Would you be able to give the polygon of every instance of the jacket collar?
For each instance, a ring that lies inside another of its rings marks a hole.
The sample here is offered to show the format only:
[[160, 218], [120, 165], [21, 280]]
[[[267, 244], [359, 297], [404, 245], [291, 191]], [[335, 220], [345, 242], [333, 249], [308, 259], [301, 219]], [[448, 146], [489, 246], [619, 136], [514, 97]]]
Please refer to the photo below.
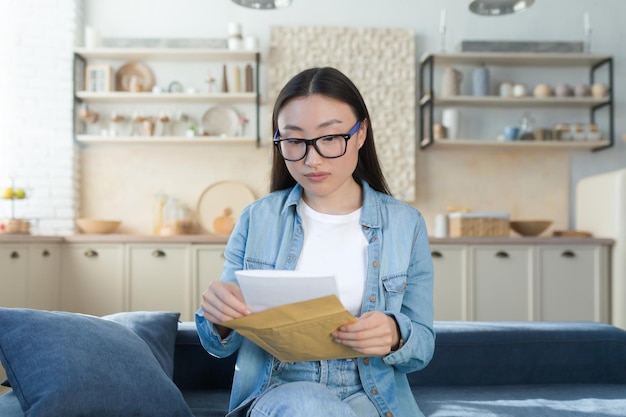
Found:
[[[380, 214], [380, 201], [381, 195], [371, 187], [369, 185], [366, 181], [361, 181], [361, 184], [363, 192], [363, 203], [361, 217], [360, 221], [361, 225], [371, 228], [379, 228], [381, 223]], [[289, 208], [293, 207], [296, 212], [300, 203], [303, 190], [300, 184], [296, 184], [290, 191], [281, 210], [284, 215]]]

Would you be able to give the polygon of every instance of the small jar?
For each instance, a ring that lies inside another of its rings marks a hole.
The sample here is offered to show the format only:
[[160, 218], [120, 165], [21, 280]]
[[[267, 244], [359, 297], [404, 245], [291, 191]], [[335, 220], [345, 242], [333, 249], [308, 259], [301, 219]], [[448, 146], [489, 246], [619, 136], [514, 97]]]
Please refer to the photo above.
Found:
[[523, 97], [527, 96], [528, 91], [526, 85], [522, 83], [518, 83], [513, 86], [512, 91], [512, 95], [515, 97]]
[[505, 82], [500, 83], [499, 88], [499, 93], [500, 97], [511, 97], [513, 94], [513, 83], [507, 81]]
[[534, 140], [535, 138], [534, 132], [535, 124], [534, 120], [529, 113], [525, 113], [520, 121], [519, 140]]

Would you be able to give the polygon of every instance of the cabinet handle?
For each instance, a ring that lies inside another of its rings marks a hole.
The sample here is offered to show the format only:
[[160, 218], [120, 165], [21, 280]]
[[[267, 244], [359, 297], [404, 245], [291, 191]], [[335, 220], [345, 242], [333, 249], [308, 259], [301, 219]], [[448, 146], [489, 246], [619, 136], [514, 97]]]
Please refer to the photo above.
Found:
[[18, 252], [16, 251], [14, 251], [10, 254], [10, 258], [13, 259], [18, 259], [20, 256]]
[[435, 258], [442, 258], [443, 256], [441, 252], [437, 251], [432, 251], [431, 254], [432, 257]]
[[576, 257], [576, 253], [570, 250], [565, 250], [561, 255], [562, 257], [567, 258], [572, 258]]
[[501, 259], [509, 258], [509, 254], [507, 252], [503, 251], [499, 251], [494, 255], [498, 258], [503, 258]]
[[85, 251], [84, 256], [85, 256], [89, 258], [93, 258], [98, 257], [98, 253], [94, 250], [90, 249]]
[[164, 251], [160, 250], [156, 249], [158, 250], [154, 250], [151, 255], [158, 258], [165, 257], [166, 255], [166, 253]]
[[44, 249], [42, 253], [43, 258], [44, 257], [48, 257], [50, 256], [50, 252], [46, 249]]

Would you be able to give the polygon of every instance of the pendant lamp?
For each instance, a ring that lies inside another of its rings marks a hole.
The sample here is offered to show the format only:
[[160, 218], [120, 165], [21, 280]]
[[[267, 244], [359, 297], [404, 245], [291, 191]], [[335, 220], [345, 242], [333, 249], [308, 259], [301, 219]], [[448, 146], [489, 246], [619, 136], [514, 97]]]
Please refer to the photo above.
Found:
[[232, 0], [234, 3], [247, 8], [267, 10], [270, 9], [276, 9], [288, 7], [291, 4], [292, 0]]
[[534, 0], [475, 0], [470, 3], [469, 8], [473, 13], [486, 16], [497, 16], [507, 14], [516, 13], [524, 11], [534, 3]]

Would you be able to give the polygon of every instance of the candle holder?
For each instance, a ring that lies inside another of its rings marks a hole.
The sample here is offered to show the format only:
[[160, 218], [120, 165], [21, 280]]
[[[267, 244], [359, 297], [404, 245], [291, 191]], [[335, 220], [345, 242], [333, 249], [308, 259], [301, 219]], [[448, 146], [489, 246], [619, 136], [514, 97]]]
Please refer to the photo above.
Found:
[[590, 16], [588, 12], [585, 12], [583, 16], [584, 43], [583, 48], [584, 46], [584, 52], [587, 53], [591, 53], [591, 40], [592, 32], [591, 25]]
[[446, 9], [442, 9], [440, 15], [440, 23], [439, 27], [440, 37], [440, 49], [442, 53], [446, 51], [446, 32], [447, 28], [446, 15]]
[[586, 53], [591, 53], [592, 32], [591, 28], [586, 28], [584, 34], [584, 45], [583, 45], [585, 54]]
[[444, 27], [443, 26], [440, 30], [440, 50], [443, 54], [444, 53], [446, 52], [446, 28]]

